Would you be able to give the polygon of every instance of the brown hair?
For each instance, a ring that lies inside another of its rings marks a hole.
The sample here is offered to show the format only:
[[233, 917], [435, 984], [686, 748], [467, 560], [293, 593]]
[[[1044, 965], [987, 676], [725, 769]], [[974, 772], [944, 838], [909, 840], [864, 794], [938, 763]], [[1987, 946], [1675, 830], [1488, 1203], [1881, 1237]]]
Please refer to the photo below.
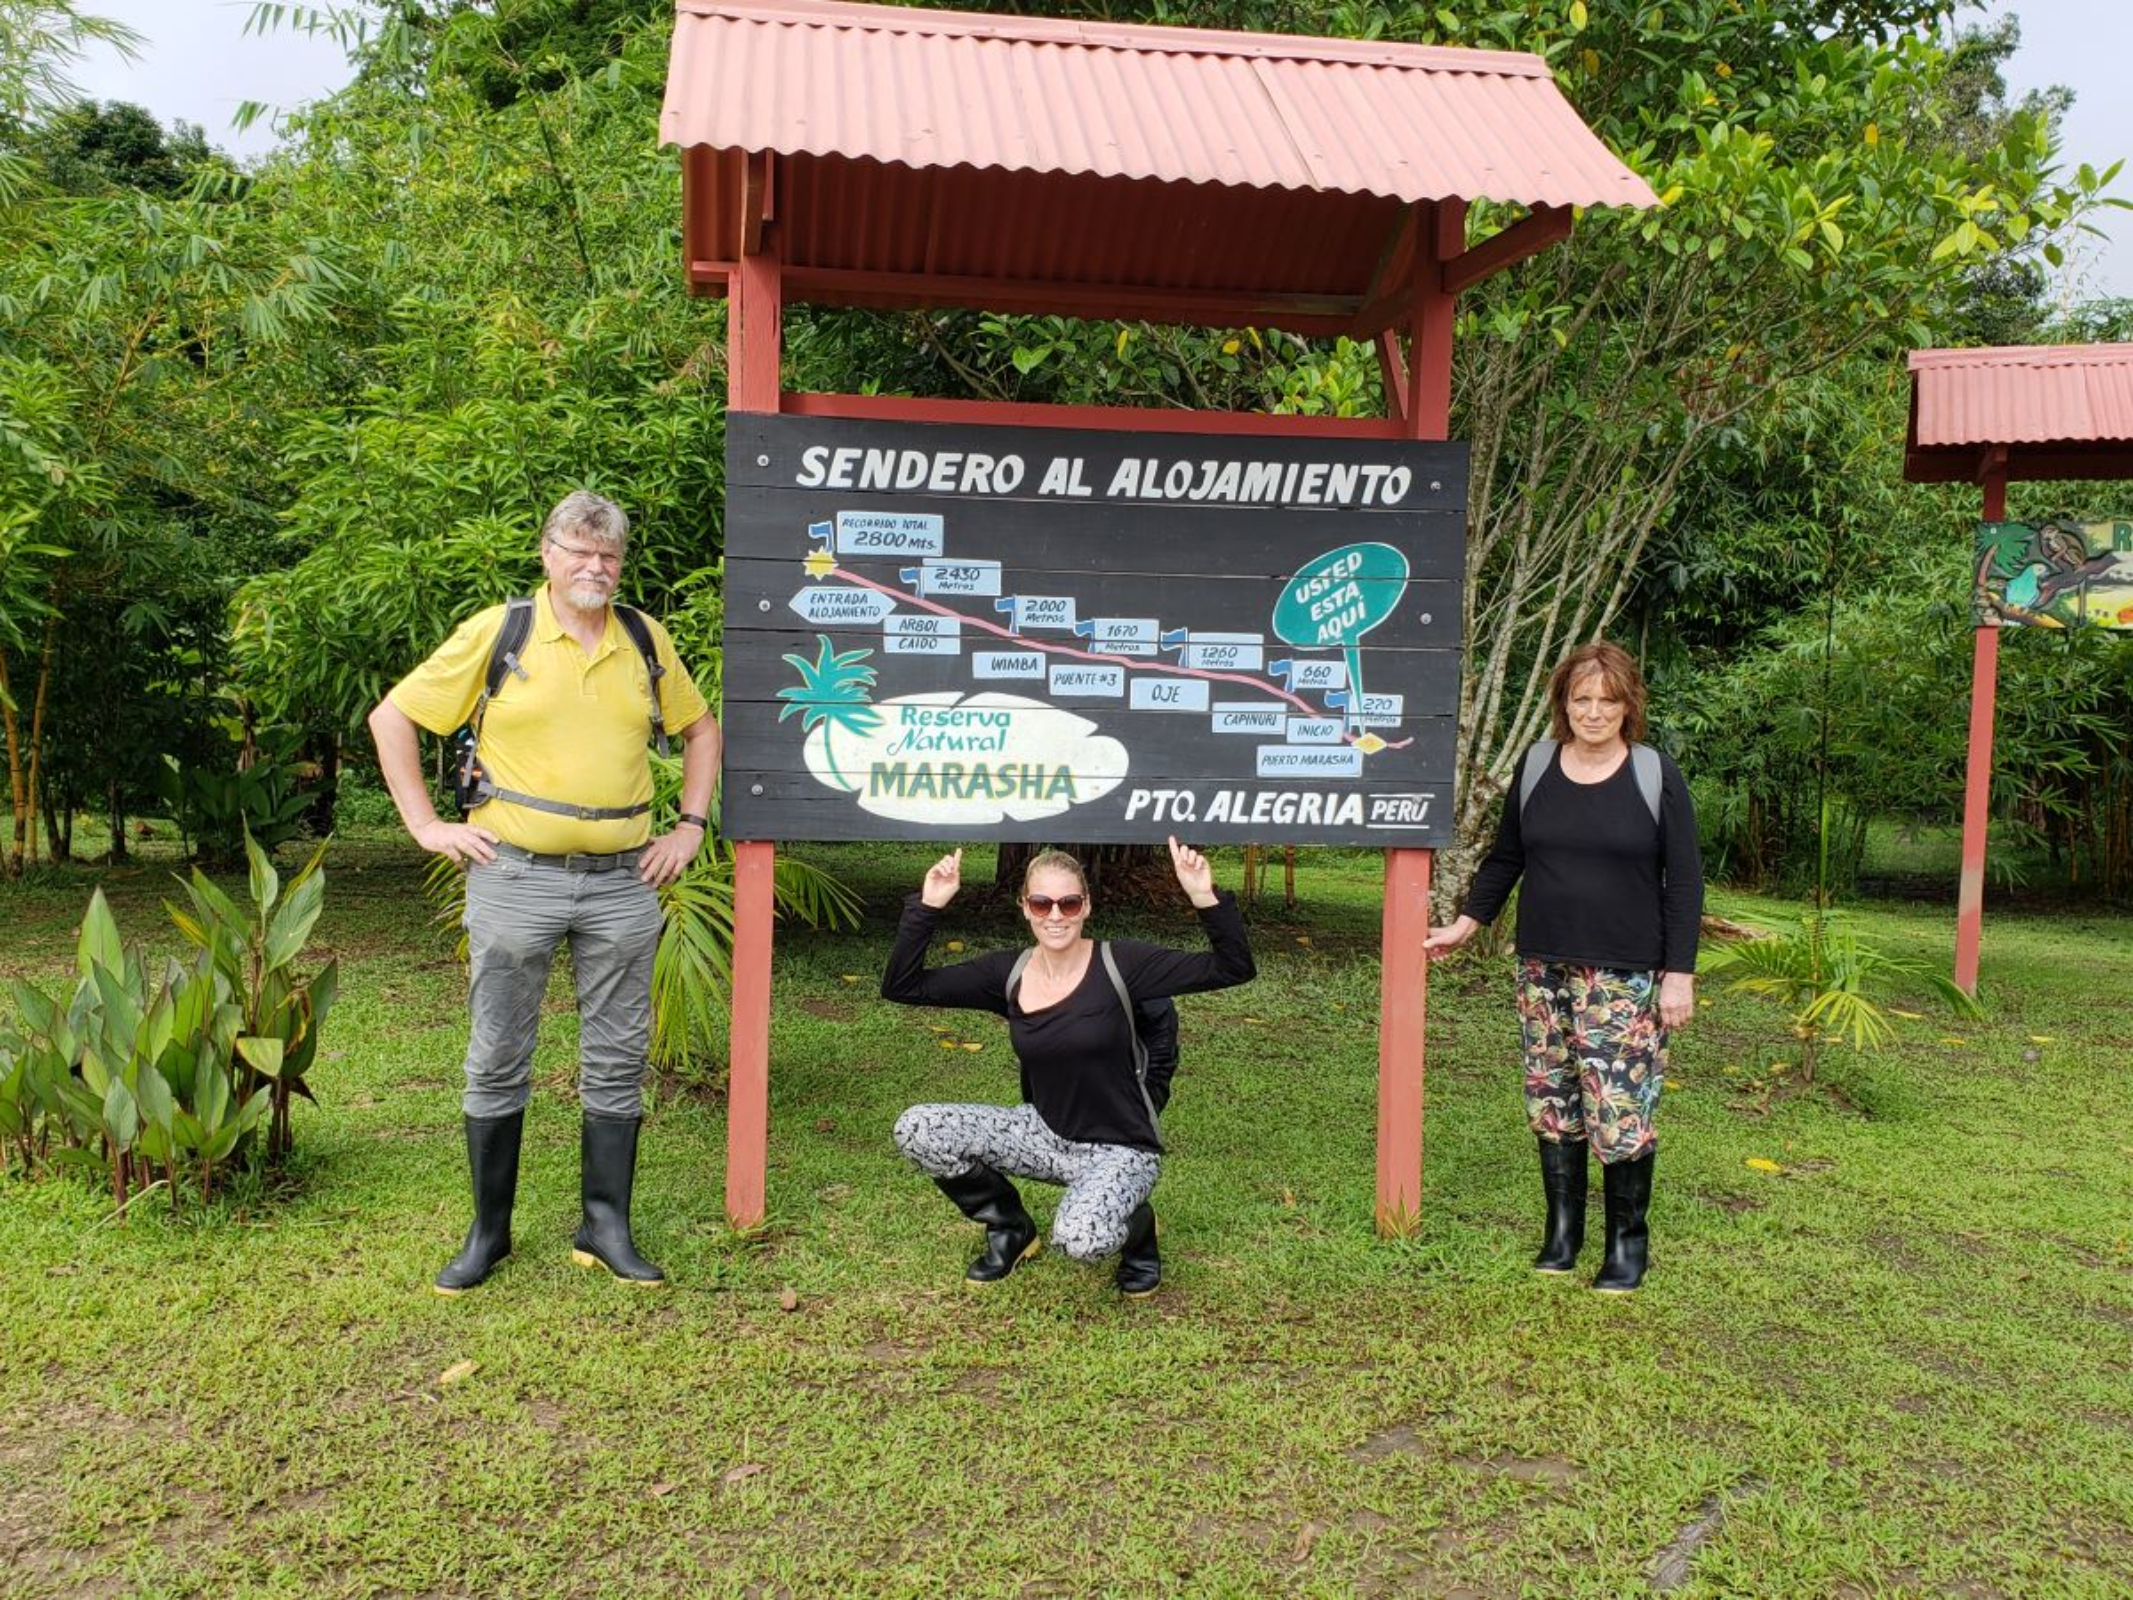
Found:
[[1049, 850], [1038, 853], [1030, 860], [1025, 870], [1024, 889], [1025, 895], [1037, 872], [1045, 870], [1055, 870], [1065, 872], [1073, 876], [1084, 894], [1088, 894], [1088, 883], [1082, 864], [1073, 855], [1057, 850]]
[[1552, 738], [1567, 745], [1573, 738], [1567, 707], [1573, 685], [1590, 671], [1599, 673], [1605, 691], [1625, 704], [1623, 737], [1631, 743], [1643, 741], [1647, 733], [1647, 692], [1635, 659], [1624, 649], [1608, 641], [1596, 641], [1574, 649], [1554, 670], [1548, 686]]

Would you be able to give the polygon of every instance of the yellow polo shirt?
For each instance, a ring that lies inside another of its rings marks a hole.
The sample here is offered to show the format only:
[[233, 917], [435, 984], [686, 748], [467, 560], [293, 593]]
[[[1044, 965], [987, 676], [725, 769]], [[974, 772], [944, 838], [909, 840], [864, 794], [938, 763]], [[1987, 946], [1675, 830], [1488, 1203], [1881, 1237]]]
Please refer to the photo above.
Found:
[[[485, 710], [479, 749], [491, 782], [501, 788], [585, 807], [622, 807], [651, 799], [649, 678], [642, 656], [611, 610], [599, 648], [589, 656], [556, 618], [545, 583], [536, 593], [533, 623], [520, 659], [527, 677], [507, 674]], [[498, 604], [465, 621], [437, 651], [390, 690], [391, 702], [419, 726], [444, 736], [468, 721], [477, 702], [507, 607]], [[650, 816], [585, 821], [495, 799], [475, 809], [468, 820], [527, 850], [544, 853], [609, 852], [641, 846], [650, 836]], [[648, 618], [662, 676], [665, 726], [675, 737], [707, 713], [707, 703], [684, 668], [664, 627]]]

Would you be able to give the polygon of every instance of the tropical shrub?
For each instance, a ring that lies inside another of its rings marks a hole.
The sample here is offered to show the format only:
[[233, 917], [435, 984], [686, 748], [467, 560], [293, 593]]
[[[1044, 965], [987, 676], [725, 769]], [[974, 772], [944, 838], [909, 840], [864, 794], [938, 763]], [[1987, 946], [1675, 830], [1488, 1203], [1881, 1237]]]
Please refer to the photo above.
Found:
[[167, 958], [158, 966], [123, 942], [101, 889], [93, 893], [77, 940], [77, 986], [63, 1003], [23, 980], [12, 984], [14, 1017], [0, 1026], [0, 1142], [26, 1172], [45, 1167], [95, 1167], [107, 1173], [119, 1207], [157, 1181], [167, 1187], [174, 1210], [188, 1180], [205, 1202], [230, 1166], [271, 1167], [284, 1162], [292, 1147], [289, 1111], [293, 1095], [312, 1096], [305, 1080], [338, 977], [335, 962], [305, 982], [294, 969], [323, 904], [322, 846], [284, 894], [264, 850], [247, 840], [252, 908], [245, 912], [197, 870], [187, 885], [192, 911], [169, 910], [195, 952], [189, 961]]
[[1982, 1015], [1978, 1002], [1944, 975], [1921, 964], [1877, 949], [1842, 912], [1806, 909], [1792, 928], [1761, 924], [1759, 937], [1721, 945], [1702, 961], [1699, 974], [1723, 980], [1728, 991], [1761, 994], [1775, 998], [1792, 1012], [1793, 1029], [1802, 1046], [1802, 1081], [1812, 1081], [1821, 1047], [1831, 1043], [1847, 1043], [1856, 1051], [1878, 1051], [1894, 1040], [1897, 1030], [1877, 996], [1899, 986], [1925, 987], [1965, 1016]]
[[166, 756], [156, 786], [172, 817], [202, 863], [220, 867], [244, 859], [248, 840], [271, 852], [301, 834], [311, 796], [299, 789], [296, 753], [301, 736], [291, 730], [260, 738], [250, 763], [240, 763], [236, 747], [229, 747], [223, 762], [185, 762]]

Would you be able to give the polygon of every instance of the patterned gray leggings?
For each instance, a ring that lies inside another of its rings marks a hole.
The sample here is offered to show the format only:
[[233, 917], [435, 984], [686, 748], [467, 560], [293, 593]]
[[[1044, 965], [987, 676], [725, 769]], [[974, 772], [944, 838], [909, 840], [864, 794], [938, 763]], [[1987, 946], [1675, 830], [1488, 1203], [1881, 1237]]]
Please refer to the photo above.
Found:
[[931, 1177], [955, 1177], [967, 1172], [975, 1161], [1016, 1177], [1065, 1186], [1066, 1192], [1055, 1213], [1051, 1235], [1054, 1245], [1074, 1260], [1097, 1260], [1120, 1249], [1131, 1213], [1150, 1195], [1160, 1174], [1160, 1154], [1131, 1146], [1069, 1141], [1054, 1133], [1030, 1104], [1006, 1107], [988, 1104], [938, 1103], [914, 1106], [900, 1116], [893, 1135], [898, 1149]]

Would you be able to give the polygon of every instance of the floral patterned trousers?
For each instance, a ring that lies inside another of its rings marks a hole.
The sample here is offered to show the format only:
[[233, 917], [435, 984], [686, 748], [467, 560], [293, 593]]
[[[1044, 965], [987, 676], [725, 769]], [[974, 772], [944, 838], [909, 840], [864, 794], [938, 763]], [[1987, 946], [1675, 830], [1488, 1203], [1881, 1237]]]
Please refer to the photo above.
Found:
[[1526, 960], [1520, 962], [1516, 995], [1524, 1046], [1526, 1108], [1530, 1127], [1539, 1138], [1551, 1142], [1587, 1138], [1603, 1164], [1640, 1159], [1655, 1147], [1654, 1115], [1663, 1085], [1668, 1036], [1657, 1016], [1657, 977], [1652, 973]]

